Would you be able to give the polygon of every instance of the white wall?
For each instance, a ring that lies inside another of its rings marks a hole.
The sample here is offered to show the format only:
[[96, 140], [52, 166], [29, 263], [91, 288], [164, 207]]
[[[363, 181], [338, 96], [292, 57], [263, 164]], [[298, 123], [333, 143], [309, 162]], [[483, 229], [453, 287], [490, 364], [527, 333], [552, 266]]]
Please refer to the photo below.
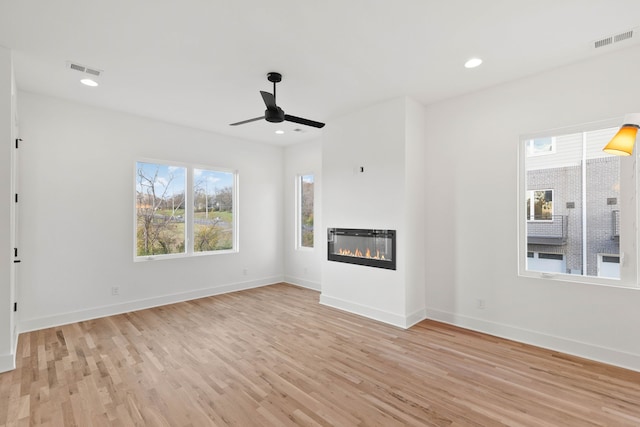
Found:
[[426, 239], [425, 233], [426, 211], [425, 195], [423, 190], [426, 170], [425, 166], [426, 140], [425, 111], [424, 107], [411, 99], [405, 99], [405, 182], [404, 186], [405, 198], [405, 205], [403, 210], [405, 227], [411, 238], [405, 240], [403, 256], [400, 260], [404, 262], [406, 273], [405, 284], [406, 312], [411, 324], [425, 318], [425, 267], [424, 258]]
[[[397, 271], [327, 261], [324, 256], [322, 267], [322, 303], [350, 311], [396, 325], [406, 327], [424, 317], [423, 299], [418, 298], [416, 306], [407, 304], [407, 296], [423, 295], [423, 274], [412, 269], [422, 267], [422, 262], [410, 264], [408, 252], [423, 245], [423, 234], [417, 234], [412, 222], [421, 214], [410, 210], [422, 206], [420, 193], [415, 200], [406, 192], [420, 186], [413, 181], [408, 185], [407, 180], [420, 179], [422, 168], [416, 168], [424, 156], [408, 160], [408, 155], [420, 153], [423, 113], [415, 114], [422, 108], [405, 98], [397, 98], [370, 107], [335, 120], [326, 128], [322, 144], [323, 210], [323, 227], [378, 229], [393, 229], [397, 231]], [[406, 285], [408, 277], [414, 283], [410, 286]], [[360, 167], [365, 168], [363, 173], [355, 172]]]
[[14, 219], [12, 214], [14, 193], [12, 172], [13, 168], [12, 156], [14, 148], [12, 94], [13, 81], [12, 60], [12, 55], [10, 50], [0, 46], [0, 165], [0, 192], [3, 201], [0, 205], [0, 240], [2, 244], [0, 251], [0, 373], [14, 368], [13, 323], [14, 280], [13, 271], [13, 231]]
[[[326, 252], [326, 231], [322, 225], [322, 143], [320, 139], [293, 145], [286, 148], [284, 154], [285, 169], [284, 174], [284, 257], [285, 281], [294, 284], [319, 291], [321, 286], [321, 264]], [[314, 249], [307, 248], [297, 249], [295, 242], [296, 236], [295, 228], [296, 220], [296, 180], [299, 175], [312, 173], [314, 177]]]
[[[22, 143], [21, 154], [21, 215], [22, 267], [19, 293], [21, 330], [29, 330], [171, 302], [277, 282], [283, 279], [282, 243], [283, 227], [283, 149], [236, 139], [116, 112], [81, 105], [20, 91], [19, 104]], [[134, 163], [141, 158], [168, 160], [237, 169], [239, 173], [240, 253], [140, 262], [133, 262], [133, 226]], [[111, 296], [111, 286], [120, 286], [120, 296]]]
[[[640, 290], [517, 277], [517, 147], [520, 135], [617, 117], [638, 111], [640, 63], [640, 48], [635, 47], [431, 106], [427, 110], [427, 144], [425, 193], [427, 202], [426, 254], [427, 276], [426, 313], [432, 318], [582, 356], [640, 370]], [[477, 308], [477, 299], [485, 300], [486, 309]]]

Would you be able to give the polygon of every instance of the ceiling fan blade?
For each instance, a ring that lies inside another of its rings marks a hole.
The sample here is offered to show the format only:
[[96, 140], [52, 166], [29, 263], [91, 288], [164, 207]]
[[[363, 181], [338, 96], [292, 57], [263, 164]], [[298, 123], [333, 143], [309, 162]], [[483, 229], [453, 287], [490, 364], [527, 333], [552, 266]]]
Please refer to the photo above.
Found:
[[261, 94], [265, 104], [268, 109], [275, 109], [277, 108], [276, 104], [275, 97], [274, 95], [268, 92], [262, 91], [260, 91]]
[[256, 121], [261, 120], [265, 118], [265, 116], [260, 116], [262, 117], [258, 117], [242, 121], [230, 124], [230, 126], [235, 126], [244, 124]]
[[309, 126], [319, 128], [325, 127], [325, 123], [323, 123], [307, 119], [289, 115], [287, 114], [286, 113], [284, 117], [286, 121], [288, 121]]

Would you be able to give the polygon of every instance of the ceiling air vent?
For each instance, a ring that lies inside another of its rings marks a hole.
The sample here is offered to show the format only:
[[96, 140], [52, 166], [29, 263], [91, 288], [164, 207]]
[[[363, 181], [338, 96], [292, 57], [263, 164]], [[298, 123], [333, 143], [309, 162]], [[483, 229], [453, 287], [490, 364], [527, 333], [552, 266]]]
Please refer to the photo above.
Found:
[[69, 67], [74, 70], [81, 71], [79, 72], [84, 72], [86, 68], [87, 67], [82, 66], [77, 64], [69, 63]]
[[67, 61], [67, 65], [69, 69], [73, 70], [92, 75], [92, 76], [99, 77], [102, 73], [104, 71], [98, 69]]
[[633, 37], [633, 30], [631, 30], [614, 36], [614, 42], [618, 42], [623, 41], [629, 39]]
[[593, 42], [593, 46], [595, 49], [600, 48], [634, 38], [635, 34], [637, 39], [638, 27], [630, 30], [614, 35], [607, 36]]
[[613, 43], [613, 39], [612, 37], [608, 37], [594, 42], [594, 48], [598, 48], [603, 47], [609, 45]]

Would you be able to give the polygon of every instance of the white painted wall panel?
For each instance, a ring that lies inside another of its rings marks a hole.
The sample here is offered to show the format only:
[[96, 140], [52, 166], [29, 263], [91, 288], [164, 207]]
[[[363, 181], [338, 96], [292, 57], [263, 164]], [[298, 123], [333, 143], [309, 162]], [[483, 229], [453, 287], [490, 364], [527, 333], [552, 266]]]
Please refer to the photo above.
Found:
[[[619, 117], [637, 110], [640, 87], [635, 83], [640, 72], [640, 48], [634, 47], [514, 82], [430, 106], [427, 112], [426, 201], [439, 200], [442, 210], [428, 209], [426, 262], [427, 268], [427, 312], [430, 317], [551, 348], [640, 370], [640, 343], [637, 326], [640, 322], [640, 290], [518, 277], [517, 230], [517, 148], [520, 135]], [[478, 308], [477, 299], [485, 300], [485, 309]]]
[[[315, 140], [308, 142], [292, 145], [285, 148], [284, 189], [284, 258], [285, 280], [290, 283], [317, 290], [321, 290], [321, 270], [322, 260], [326, 258], [326, 230], [322, 225], [322, 140]], [[296, 249], [296, 217], [296, 185], [295, 181], [298, 175], [312, 173], [314, 177], [314, 249], [305, 248]]]
[[[283, 199], [282, 192], [283, 148], [243, 141], [116, 112], [76, 104], [53, 98], [21, 92], [19, 106], [23, 144], [21, 155], [21, 233], [23, 244], [22, 256], [20, 321], [22, 329], [30, 329], [216, 293], [277, 282], [283, 279], [282, 242]], [[240, 253], [140, 262], [133, 262], [133, 217], [134, 163], [139, 158], [148, 158], [202, 164], [239, 170]], [[119, 286], [120, 296], [111, 296], [111, 286]]]
[[12, 72], [12, 54], [10, 50], [0, 46], [0, 165], [0, 192], [3, 201], [0, 205], [0, 295], [0, 343], [0, 372], [14, 368], [13, 323], [14, 278], [13, 271], [13, 231], [14, 219], [12, 214], [13, 204], [12, 152], [14, 148], [12, 94], [13, 79]]

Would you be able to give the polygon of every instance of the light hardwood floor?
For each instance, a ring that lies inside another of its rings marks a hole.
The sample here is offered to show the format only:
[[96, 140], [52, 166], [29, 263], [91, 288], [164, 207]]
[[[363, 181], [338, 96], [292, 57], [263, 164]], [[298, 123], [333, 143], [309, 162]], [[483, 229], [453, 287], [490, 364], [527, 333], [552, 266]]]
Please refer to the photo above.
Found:
[[0, 425], [99, 426], [167, 425], [172, 426], [244, 426], [467, 426], [640, 426], [640, 373], [614, 367], [425, 320], [407, 331], [319, 305], [317, 292], [280, 284], [22, 334], [19, 339], [17, 369], [0, 375]]

